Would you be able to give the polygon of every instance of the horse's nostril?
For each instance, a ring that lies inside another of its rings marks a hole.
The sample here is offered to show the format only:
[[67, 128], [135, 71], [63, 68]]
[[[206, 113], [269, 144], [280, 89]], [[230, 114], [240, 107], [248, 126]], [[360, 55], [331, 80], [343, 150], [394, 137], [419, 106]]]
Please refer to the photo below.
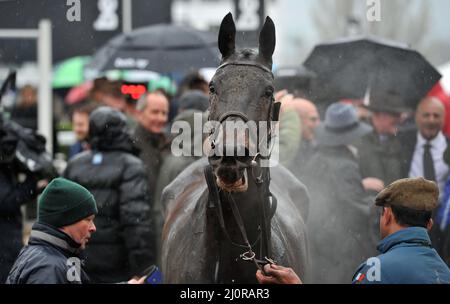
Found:
[[239, 175], [237, 171], [230, 168], [224, 167], [219, 167], [217, 173], [219, 177], [226, 183], [232, 183], [236, 182], [239, 178]]

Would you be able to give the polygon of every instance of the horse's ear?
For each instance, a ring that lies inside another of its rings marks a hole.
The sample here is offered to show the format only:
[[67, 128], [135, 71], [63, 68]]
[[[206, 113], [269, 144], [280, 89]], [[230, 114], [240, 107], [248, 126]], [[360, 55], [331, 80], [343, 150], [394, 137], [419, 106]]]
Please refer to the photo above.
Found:
[[275, 26], [271, 18], [267, 17], [260, 33], [259, 40], [259, 53], [265, 60], [271, 64], [272, 62], [272, 56], [274, 52], [275, 48], [276, 41], [275, 32]]
[[219, 49], [222, 55], [223, 60], [228, 57], [235, 52], [235, 43], [236, 29], [232, 14], [228, 13], [223, 19], [220, 26], [219, 34], [218, 39], [218, 43]]

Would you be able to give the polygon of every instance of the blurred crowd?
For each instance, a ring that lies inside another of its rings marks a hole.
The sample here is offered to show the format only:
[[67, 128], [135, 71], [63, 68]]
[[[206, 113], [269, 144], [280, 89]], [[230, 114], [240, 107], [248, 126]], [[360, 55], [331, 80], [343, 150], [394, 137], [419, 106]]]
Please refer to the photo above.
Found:
[[[203, 113], [203, 124], [207, 120], [209, 101], [209, 83], [199, 73], [192, 73], [179, 83], [175, 93], [169, 80], [156, 83], [135, 101], [121, 91], [121, 82], [102, 78], [96, 79], [86, 94], [75, 103], [55, 108], [55, 123], [68, 116], [77, 141], [64, 151], [57, 144], [53, 152], [65, 152], [68, 161], [56, 169], [45, 163], [40, 170], [32, 170], [12, 155], [23, 144], [39, 157], [43, 157], [42, 139], [35, 132], [37, 128], [37, 90], [29, 85], [21, 88], [16, 104], [9, 110], [11, 121], [2, 121], [0, 172], [0, 225], [2, 232], [0, 239], [0, 281], [4, 282], [23, 243], [23, 235], [23, 211], [27, 214], [25, 223], [34, 220], [36, 199], [50, 180], [59, 175], [83, 185], [94, 195], [99, 210], [95, 220], [97, 230], [86, 251], [86, 268], [94, 282], [116, 282], [127, 279], [146, 266], [160, 263], [161, 235], [164, 219], [160, 198], [163, 190], [183, 169], [201, 157], [195, 156], [174, 157], [170, 152], [171, 141], [176, 134], [170, 134], [171, 123], [182, 120], [193, 126], [195, 113]], [[408, 110], [396, 93], [371, 94], [369, 107], [361, 100], [342, 100], [329, 105], [317, 105], [314, 99], [301, 91], [288, 91], [280, 86], [274, 98], [281, 102], [279, 160], [308, 188], [312, 201], [308, 221], [311, 254], [314, 272], [313, 282], [345, 283], [349, 281], [348, 271], [355, 268], [362, 260], [373, 255], [378, 236], [378, 223], [374, 221], [376, 210], [371, 207], [375, 195], [392, 182], [401, 178], [422, 176], [438, 183], [440, 191], [440, 206], [433, 215], [435, 224], [431, 234], [433, 244], [446, 263], [450, 266], [450, 179], [449, 175], [450, 155], [447, 103], [440, 96], [431, 94], [420, 101], [415, 111]], [[323, 250], [324, 246], [334, 250]]]
[[[208, 96], [209, 89], [208, 82], [197, 72], [188, 75], [179, 83], [177, 93], [173, 88], [173, 82], [167, 78], [161, 78], [149, 84], [149, 90], [135, 100], [122, 92], [122, 82], [109, 80], [105, 77], [95, 79], [87, 92], [78, 96], [76, 103], [70, 104], [54, 101], [63, 105], [60, 109], [54, 108], [55, 123], [69, 117], [76, 140], [69, 148], [56, 145], [53, 152], [64, 153], [67, 162], [55, 164], [50, 161], [37, 170], [32, 170], [14, 156], [21, 146], [32, 155], [25, 155], [24, 163], [51, 157], [45, 150], [45, 139], [37, 133], [37, 89], [31, 86], [22, 87], [13, 106], [8, 111], [10, 119], [2, 119], [0, 175], [0, 224], [3, 230], [0, 241], [0, 281], [4, 282], [23, 244], [27, 240], [32, 224], [36, 218], [36, 199], [51, 179], [59, 175], [81, 184], [94, 194], [99, 210], [96, 220], [97, 232], [89, 247], [87, 268], [94, 282], [118, 282], [138, 273], [151, 264], [156, 264], [159, 259], [160, 238], [163, 222], [162, 210], [159, 200], [162, 189], [172, 181], [182, 170], [199, 157], [174, 157], [170, 152], [171, 139], [170, 126], [173, 121], [185, 121], [193, 125], [194, 113], [202, 113], [206, 122], [206, 111], [209, 105]], [[30, 141], [23, 143], [23, 136], [14, 136], [13, 130], [28, 133]], [[40, 151], [33, 140], [42, 146]]]

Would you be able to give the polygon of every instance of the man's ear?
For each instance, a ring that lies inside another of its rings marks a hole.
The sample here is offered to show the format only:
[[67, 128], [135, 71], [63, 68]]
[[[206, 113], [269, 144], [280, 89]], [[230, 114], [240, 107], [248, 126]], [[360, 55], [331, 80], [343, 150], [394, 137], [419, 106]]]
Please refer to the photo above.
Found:
[[431, 231], [432, 228], [434, 224], [433, 218], [432, 220], [431, 217], [427, 224], [427, 230], [430, 231]]
[[390, 224], [391, 224], [394, 219], [394, 216], [391, 208], [389, 207], [384, 207], [384, 211], [385, 223], [386, 226]]

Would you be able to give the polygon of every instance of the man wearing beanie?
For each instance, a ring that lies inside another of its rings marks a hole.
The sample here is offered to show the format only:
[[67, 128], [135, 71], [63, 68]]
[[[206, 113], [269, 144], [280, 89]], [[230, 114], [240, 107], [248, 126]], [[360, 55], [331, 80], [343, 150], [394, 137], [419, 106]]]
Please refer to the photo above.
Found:
[[6, 284], [74, 284], [89, 283], [89, 278], [83, 268], [82, 258], [81, 254], [92, 235], [96, 230], [94, 219], [97, 212], [96, 202], [92, 194], [86, 189], [78, 184], [63, 178], [55, 178], [44, 190], [38, 201], [38, 218], [31, 231], [29, 242], [21, 251], [10, 272]]

